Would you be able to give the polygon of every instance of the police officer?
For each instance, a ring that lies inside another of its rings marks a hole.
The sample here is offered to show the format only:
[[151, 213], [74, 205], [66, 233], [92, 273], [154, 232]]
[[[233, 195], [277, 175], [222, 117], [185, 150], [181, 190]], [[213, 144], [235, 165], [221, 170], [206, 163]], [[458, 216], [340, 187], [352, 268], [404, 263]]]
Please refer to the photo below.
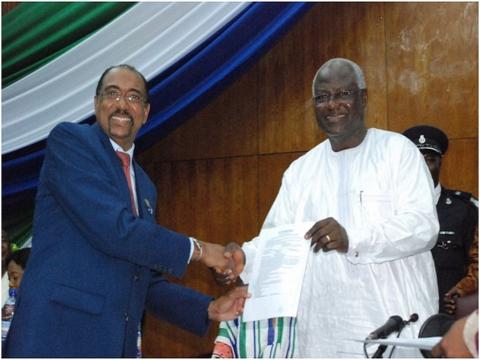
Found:
[[435, 264], [439, 293], [439, 311], [454, 315], [456, 308], [456, 298], [476, 292], [478, 287], [478, 238], [477, 234], [478, 218], [478, 201], [469, 193], [456, 190], [452, 190], [442, 187], [439, 181], [442, 159], [448, 148], [448, 138], [441, 129], [425, 125], [408, 128], [403, 134], [415, 143], [425, 158], [434, 182], [440, 230], [436, 245], [431, 249]]

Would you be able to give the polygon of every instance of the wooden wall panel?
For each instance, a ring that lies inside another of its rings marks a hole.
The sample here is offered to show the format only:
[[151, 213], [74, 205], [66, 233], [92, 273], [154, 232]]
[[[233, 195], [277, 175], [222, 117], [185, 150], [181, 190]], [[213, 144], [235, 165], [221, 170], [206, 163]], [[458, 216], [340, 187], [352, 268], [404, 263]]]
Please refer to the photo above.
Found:
[[478, 138], [468, 138], [466, 139], [456, 139], [449, 141], [449, 148], [442, 161], [440, 181], [446, 188], [456, 189], [471, 192], [478, 198]]
[[168, 162], [157, 162], [153, 174], [157, 185], [158, 197], [157, 221], [161, 224], [174, 230], [183, 232], [208, 241], [225, 244], [231, 241], [241, 241], [254, 235], [258, 226], [257, 201], [256, 191], [257, 185], [257, 157], [247, 157], [225, 158], [188, 161]]
[[[282, 173], [292, 161], [324, 139], [315, 122], [310, 101], [312, 80], [316, 70], [323, 62], [332, 57], [346, 57], [358, 62], [365, 72], [369, 95], [367, 126], [399, 131], [420, 123], [428, 123], [442, 127], [450, 136], [450, 148], [444, 160], [441, 181], [446, 186], [472, 192], [478, 196], [478, 83], [477, 58], [478, 24], [477, 3], [329, 3], [323, 2], [317, 4], [262, 58], [223, 93], [181, 127], [138, 157], [159, 189], [158, 220], [164, 226], [214, 242], [225, 243], [231, 240], [241, 243], [257, 234], [280, 186]], [[215, 323], [207, 337], [199, 338], [164, 322], [148, 316], [145, 323], [145, 356], [150, 357], [188, 357], [209, 356], [216, 333]], [[220, 290], [212, 280], [208, 270], [193, 263], [180, 283], [213, 295], [219, 294]]]
[[450, 138], [476, 137], [478, 130], [478, 7], [478, 3], [391, 3], [386, 6], [386, 40], [388, 71], [388, 126], [392, 130], [401, 132], [412, 125], [420, 123], [436, 125], [445, 130]]
[[243, 75], [222, 93], [222, 95], [216, 98], [205, 108], [197, 113], [186, 123], [153, 146], [150, 152], [156, 153], [156, 158], [162, 160], [177, 160], [234, 156], [257, 154], [257, 137], [256, 72], [248, 72]]
[[259, 156], [258, 163], [258, 169], [259, 173], [258, 180], [258, 185], [261, 190], [258, 195], [259, 199], [259, 211], [260, 227], [263, 222], [280, 188], [283, 173], [294, 160], [304, 154], [304, 152], [297, 152], [293, 153], [286, 153], [265, 155]]
[[318, 67], [328, 59], [334, 57], [347, 57], [357, 62], [365, 69], [367, 85], [370, 93], [367, 117], [368, 126], [386, 128], [386, 94], [384, 54], [383, 3], [320, 3], [315, 5], [295, 27], [267, 54], [259, 62], [259, 121], [260, 140], [259, 149], [260, 153], [266, 153], [306, 151], [325, 138], [315, 123], [311, 101], [311, 91], [312, 81]]

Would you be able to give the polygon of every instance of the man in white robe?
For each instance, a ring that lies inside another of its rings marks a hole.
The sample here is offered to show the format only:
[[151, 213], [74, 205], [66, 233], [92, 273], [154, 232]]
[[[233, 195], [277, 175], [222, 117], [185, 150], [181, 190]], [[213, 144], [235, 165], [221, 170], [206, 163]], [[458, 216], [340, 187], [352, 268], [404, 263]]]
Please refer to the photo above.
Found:
[[[367, 103], [367, 93], [363, 73], [358, 65], [346, 59], [331, 59], [319, 68], [313, 83], [313, 100], [318, 124], [329, 138], [291, 164], [283, 176], [281, 187], [264, 223], [263, 228], [308, 221], [316, 222], [304, 237], [312, 243], [302, 287], [297, 322], [297, 340], [295, 357], [364, 357], [363, 345], [350, 339], [363, 339], [371, 332], [385, 323], [390, 316], [398, 315], [405, 319], [415, 312], [419, 315], [418, 322], [405, 326], [400, 336], [406, 338], [417, 338], [420, 327], [429, 316], [438, 312], [438, 294], [434, 264], [429, 250], [434, 246], [439, 229], [436, 212], [432, 180], [422, 156], [408, 139], [397, 133], [365, 127], [364, 116]], [[258, 237], [243, 244], [243, 255], [246, 262], [241, 278], [247, 283], [256, 254]], [[421, 357], [419, 350], [403, 347], [396, 347], [392, 357]], [[372, 355], [376, 347], [368, 346], [368, 352]], [[388, 358], [391, 350], [390, 346], [384, 356]]]

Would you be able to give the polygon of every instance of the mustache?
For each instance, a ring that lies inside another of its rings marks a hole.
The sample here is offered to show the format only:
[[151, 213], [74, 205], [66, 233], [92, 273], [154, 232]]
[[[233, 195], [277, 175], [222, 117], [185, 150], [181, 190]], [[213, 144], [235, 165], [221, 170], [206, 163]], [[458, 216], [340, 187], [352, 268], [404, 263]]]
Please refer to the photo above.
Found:
[[133, 117], [128, 111], [124, 110], [118, 110], [110, 114], [110, 118], [114, 116], [127, 116], [129, 117], [131, 121], [133, 121]]

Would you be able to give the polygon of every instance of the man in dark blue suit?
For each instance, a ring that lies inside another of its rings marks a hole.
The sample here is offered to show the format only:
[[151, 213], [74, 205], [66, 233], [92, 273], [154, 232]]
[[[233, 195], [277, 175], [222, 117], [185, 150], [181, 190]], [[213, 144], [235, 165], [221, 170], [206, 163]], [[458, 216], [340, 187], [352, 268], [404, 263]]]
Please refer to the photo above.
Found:
[[21, 286], [14, 317], [7, 342], [7, 357], [135, 357], [137, 353], [137, 335], [144, 310], [151, 311], [156, 316], [200, 335], [206, 332], [210, 319], [218, 320], [233, 319], [242, 311], [246, 293], [245, 288], [237, 288], [216, 300], [187, 288], [167, 282], [162, 273], [182, 277], [190, 261], [199, 261], [220, 271], [227, 269], [227, 259], [223, 256], [224, 246], [196, 240], [159, 226], [155, 221], [156, 193], [155, 186], [139, 165], [132, 159], [135, 135], [146, 122], [150, 108], [146, 79], [135, 69], [127, 64], [106, 69], [99, 81], [95, 98], [96, 125], [84, 125], [62, 123], [55, 127], [49, 135], [44, 164], [40, 175], [34, 220], [32, 252]]

